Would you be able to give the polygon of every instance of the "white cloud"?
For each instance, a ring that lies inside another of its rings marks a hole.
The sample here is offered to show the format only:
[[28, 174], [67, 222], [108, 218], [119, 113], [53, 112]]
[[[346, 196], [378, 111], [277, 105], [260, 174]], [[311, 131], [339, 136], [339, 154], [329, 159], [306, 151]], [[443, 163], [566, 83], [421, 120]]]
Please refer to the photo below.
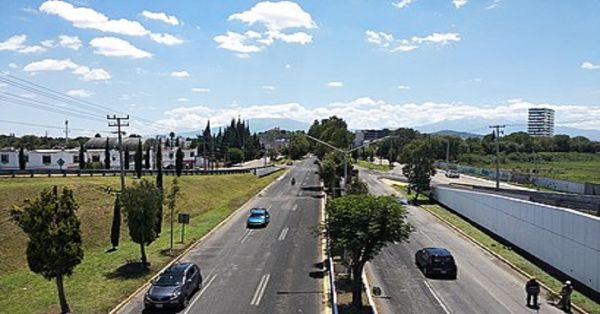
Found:
[[407, 85], [398, 85], [397, 88], [401, 90], [407, 90], [411, 89], [411, 87]]
[[74, 90], [70, 90], [65, 93], [68, 95], [74, 97], [86, 98], [92, 96], [93, 94], [93, 92], [83, 89], [78, 89]]
[[446, 44], [450, 42], [457, 42], [461, 40], [461, 39], [458, 33], [435, 33], [422, 37], [418, 37], [416, 36], [412, 37], [412, 42], [420, 44], [423, 43], [435, 43]]
[[191, 101], [187, 98], [186, 98], [180, 97], [182, 98], [178, 98], [177, 101], [180, 102], [187, 102]]
[[406, 7], [414, 1], [412, 0], [400, 0], [402, 1], [394, 2], [391, 4], [400, 9], [402, 9]]
[[500, 6], [500, 2], [501, 4], [502, 0], [493, 0], [493, 2], [486, 7], [487, 10], [491, 10], [496, 8]]
[[13, 68], [17, 68], [18, 67], [17, 64], [11, 62], [11, 63], [8, 64], [8, 67]]
[[365, 33], [367, 37], [368, 42], [384, 48], [390, 46], [394, 41], [394, 37], [392, 34], [388, 34], [383, 32], [378, 32], [370, 30], [367, 30]]
[[277, 88], [275, 86], [271, 85], [264, 85], [260, 87], [262, 89], [268, 91], [273, 91]]
[[210, 92], [210, 89], [206, 88], [192, 88], [192, 91], [195, 92], [203, 93]]
[[241, 59], [247, 59], [251, 57], [248, 53], [236, 53], [235, 56]]
[[59, 45], [62, 47], [77, 50], [82, 46], [81, 40], [76, 36], [60, 35], [59, 38]]
[[467, 4], [468, 0], [452, 0], [452, 2], [456, 8], [460, 8]]
[[175, 45], [182, 44], [184, 41], [181, 39], [174, 36], [170, 34], [164, 33], [154, 33], [150, 34], [151, 41], [152, 40], [158, 43], [170, 46]]
[[288, 28], [305, 28], [309, 29], [317, 27], [310, 14], [305, 11], [296, 3], [288, 1], [273, 2], [265, 1], [258, 3], [249, 10], [241, 13], [237, 13], [229, 16], [228, 20], [238, 20], [251, 25], [258, 23], [262, 24], [270, 30], [282, 30]]
[[589, 70], [593, 70], [600, 69], [600, 65], [598, 64], [594, 64], [590, 62], [583, 62], [580, 67], [583, 69]]
[[138, 22], [122, 18], [118, 19], [111, 19], [103, 14], [93, 9], [85, 7], [77, 7], [64, 1], [58, 0], [48, 0], [41, 4], [39, 8], [40, 11], [50, 15], [55, 15], [60, 17], [67, 21], [71, 22], [74, 27], [85, 29], [94, 29], [104, 32], [132, 36], [149, 36], [151, 40], [161, 44], [172, 45], [182, 43], [182, 41], [174, 36], [167, 34], [156, 34], [151, 32]]
[[15, 35], [0, 43], [0, 51], [14, 51], [20, 53], [34, 53], [43, 52], [47, 49], [38, 45], [30, 46], [26, 46], [25, 43], [27, 40], [27, 35], [22, 34], [20, 35]]
[[422, 37], [414, 36], [410, 39], [395, 39], [393, 35], [388, 33], [368, 30], [365, 33], [367, 41], [372, 44], [377, 46], [380, 48], [385, 49], [391, 52], [408, 52], [416, 49], [423, 44], [439, 44], [444, 45], [453, 42], [457, 42], [461, 40], [459, 33], [433, 33]]
[[238, 57], [247, 58], [252, 53], [256, 53], [278, 41], [286, 43], [304, 45], [312, 42], [312, 35], [302, 31], [290, 32], [283, 32], [287, 29], [312, 29], [317, 27], [310, 14], [304, 11], [298, 4], [288, 1], [272, 2], [264, 1], [258, 3], [249, 10], [229, 16], [230, 21], [235, 20], [243, 22], [251, 26], [258, 25], [263, 27], [266, 31], [262, 31], [249, 30], [244, 33], [240, 33], [228, 31], [224, 34], [218, 35], [213, 38], [220, 48], [236, 52]]
[[246, 44], [246, 42], [252, 38], [254, 32], [247, 32], [243, 34], [228, 31], [225, 35], [219, 35], [214, 37], [214, 40], [219, 44], [218, 47], [224, 49], [240, 53], [250, 53], [257, 52], [261, 50], [261, 48], [255, 45], [251, 44]]
[[332, 81], [325, 84], [329, 87], [342, 87], [344, 86], [343, 82], [336, 81]]
[[190, 74], [186, 71], [175, 71], [170, 73], [170, 76], [178, 78], [190, 77]]
[[347, 102], [338, 102], [318, 107], [307, 107], [297, 103], [272, 104], [245, 106], [236, 105], [227, 107], [212, 108], [205, 106], [183, 107], [173, 109], [165, 112], [165, 118], [156, 122], [170, 126], [174, 129], [204, 128], [206, 122], [209, 118], [212, 126], [225, 125], [229, 123], [232, 117], [242, 116], [246, 119], [261, 118], [287, 118], [310, 123], [316, 119], [323, 119], [335, 114], [347, 121], [350, 128], [356, 129], [411, 127], [429, 124], [446, 120], [459, 119], [490, 119], [518, 121], [526, 122], [528, 108], [540, 106], [556, 109], [557, 125], [575, 125], [571, 121], [588, 121], [584, 123], [579, 122], [577, 127], [591, 129], [600, 129], [600, 106], [563, 105], [553, 104], [539, 104], [523, 101], [484, 107], [459, 103], [440, 103], [432, 102], [395, 104], [367, 97], [363, 97]]
[[72, 70], [72, 73], [79, 76], [83, 81], [94, 81], [107, 80], [111, 79], [111, 75], [106, 70], [99, 68], [90, 69], [89, 67], [76, 64], [69, 59], [60, 60], [54, 59], [46, 59], [34, 62], [27, 65], [22, 70], [28, 72], [53, 71], [57, 71]]
[[48, 39], [50, 40], [44, 40], [40, 42], [41, 45], [45, 47], [50, 48], [54, 46], [54, 40]]
[[143, 16], [147, 19], [162, 21], [163, 22], [172, 25], [179, 25], [179, 20], [175, 16], [164, 14], [166, 13], [160, 12], [152, 12], [145, 10], [140, 14]]
[[146, 51], [140, 49], [134, 46], [127, 41], [118, 38], [112, 37], [100, 37], [90, 40], [90, 46], [94, 48], [94, 53], [96, 54], [113, 57], [126, 57], [134, 59], [144, 58], [148, 58], [152, 57], [152, 54]]

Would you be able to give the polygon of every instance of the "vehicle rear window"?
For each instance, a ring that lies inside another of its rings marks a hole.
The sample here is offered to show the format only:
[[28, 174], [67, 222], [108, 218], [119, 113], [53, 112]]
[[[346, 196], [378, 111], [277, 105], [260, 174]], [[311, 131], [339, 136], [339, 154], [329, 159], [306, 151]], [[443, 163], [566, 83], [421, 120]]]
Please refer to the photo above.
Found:
[[434, 262], [432, 263], [443, 264], [449, 264], [453, 263], [453, 258], [450, 256], [444, 256], [440, 257], [434, 257], [432, 261]]

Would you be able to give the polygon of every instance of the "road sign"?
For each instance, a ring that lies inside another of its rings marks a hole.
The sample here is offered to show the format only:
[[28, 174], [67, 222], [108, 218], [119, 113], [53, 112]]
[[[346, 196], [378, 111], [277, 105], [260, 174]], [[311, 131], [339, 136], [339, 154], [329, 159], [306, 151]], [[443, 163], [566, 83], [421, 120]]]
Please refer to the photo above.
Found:
[[178, 216], [178, 223], [183, 224], [189, 224], [190, 215], [187, 213], [179, 213]]
[[57, 161], [57, 163], [62, 170], [62, 167], [65, 163], [65, 161], [61, 158], [60, 157]]

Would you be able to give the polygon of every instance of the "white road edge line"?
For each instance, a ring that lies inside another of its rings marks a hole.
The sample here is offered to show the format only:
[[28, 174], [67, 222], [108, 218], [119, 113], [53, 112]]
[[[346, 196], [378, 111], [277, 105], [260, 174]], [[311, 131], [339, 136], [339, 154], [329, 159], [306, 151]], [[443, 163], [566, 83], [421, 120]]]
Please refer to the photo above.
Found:
[[425, 285], [429, 290], [433, 296], [440, 305], [446, 314], [452, 314], [437, 294], [429, 284], [427, 281], [423, 281]]
[[285, 227], [282, 231], [279, 237], [279, 241], [283, 241], [285, 238], [289, 229], [288, 227]]
[[188, 314], [191, 309], [193, 305], [207, 289], [212, 283], [216, 278], [217, 276], [215, 273], [215, 275], [211, 277], [211, 278], [203, 287], [198, 293], [192, 301], [188, 306], [187, 310], [183, 313], [185, 314]]
[[270, 277], [270, 274], [266, 274], [264, 275], [263, 275], [255, 293], [250, 304], [253, 305], [257, 306], [259, 305], [262, 298], [267, 285]]

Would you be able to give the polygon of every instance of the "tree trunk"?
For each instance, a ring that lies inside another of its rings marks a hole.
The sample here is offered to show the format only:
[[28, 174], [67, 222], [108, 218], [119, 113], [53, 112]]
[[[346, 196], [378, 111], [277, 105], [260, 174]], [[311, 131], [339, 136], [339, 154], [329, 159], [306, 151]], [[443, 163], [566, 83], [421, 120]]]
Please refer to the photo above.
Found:
[[61, 313], [65, 314], [66, 313], [70, 313], [69, 305], [68, 305], [65, 294], [64, 289], [63, 276], [64, 275], [60, 274], [56, 276], [56, 282], [61, 310]]
[[147, 259], [145, 251], [145, 243], [143, 235], [142, 235], [140, 243], [141, 255], [141, 261], [143, 266], [146, 267], [147, 267]]
[[364, 264], [360, 264], [353, 267], [352, 272], [352, 305], [355, 309], [359, 310], [363, 308], [362, 297], [362, 290], [363, 286], [362, 275]]

